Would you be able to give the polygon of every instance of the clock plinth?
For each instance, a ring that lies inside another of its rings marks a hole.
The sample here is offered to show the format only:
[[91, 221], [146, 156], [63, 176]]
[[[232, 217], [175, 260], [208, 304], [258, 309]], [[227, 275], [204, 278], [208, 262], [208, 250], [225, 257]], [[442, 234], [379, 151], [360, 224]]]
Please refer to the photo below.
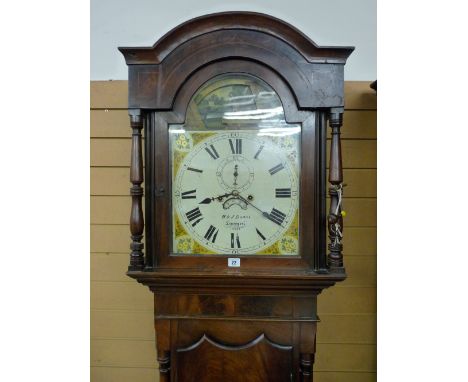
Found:
[[[341, 206], [343, 185], [340, 133], [343, 113], [343, 67], [353, 47], [320, 47], [290, 25], [269, 16], [245, 12], [228, 12], [194, 19], [174, 29], [150, 48], [120, 48], [129, 66], [129, 106], [132, 130], [131, 193], [131, 254], [127, 275], [148, 287], [154, 293], [155, 323], [160, 381], [312, 381], [317, 323], [317, 297], [323, 290], [346, 278], [342, 255], [343, 213]], [[326, 168], [329, 159], [330, 211], [326, 211], [327, 178]], [[327, 120], [332, 134], [330, 153], [326, 152]]]

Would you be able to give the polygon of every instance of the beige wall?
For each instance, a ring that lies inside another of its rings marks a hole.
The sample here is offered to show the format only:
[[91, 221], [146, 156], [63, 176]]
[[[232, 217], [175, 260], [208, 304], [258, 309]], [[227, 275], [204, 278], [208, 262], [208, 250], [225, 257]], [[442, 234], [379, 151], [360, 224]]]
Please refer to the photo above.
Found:
[[[130, 243], [128, 223], [130, 206], [129, 189], [130, 130], [126, 111], [127, 99], [127, 81], [92, 81], [91, 86], [91, 382], [154, 382], [158, 380], [152, 313], [152, 294], [148, 289], [125, 276]], [[324, 292], [319, 298], [319, 314], [322, 321], [319, 325], [317, 341], [317, 354], [315, 368], [316, 382], [368, 382], [376, 380], [376, 119], [376, 96], [366, 82], [345, 82], [346, 109], [342, 143], [345, 183], [349, 184], [345, 191], [344, 208], [347, 212], [345, 223], [344, 255], [348, 276], [346, 281]]]

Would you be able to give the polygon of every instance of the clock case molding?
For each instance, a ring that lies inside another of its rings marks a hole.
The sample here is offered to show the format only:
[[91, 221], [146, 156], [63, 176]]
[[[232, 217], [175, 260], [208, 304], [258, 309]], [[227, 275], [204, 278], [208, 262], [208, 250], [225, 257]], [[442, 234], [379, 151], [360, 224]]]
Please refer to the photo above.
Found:
[[[292, 341], [293, 365], [300, 363], [300, 370], [293, 375], [309, 380], [315, 351], [316, 297], [322, 290], [346, 278], [342, 255], [341, 234], [343, 227], [340, 204], [342, 181], [340, 130], [344, 108], [344, 64], [354, 47], [320, 47], [291, 25], [267, 15], [245, 12], [227, 12], [195, 18], [171, 30], [151, 47], [119, 47], [129, 68], [129, 111], [132, 133], [131, 171], [130, 177], [132, 202], [130, 225], [132, 242], [128, 275], [151, 289], [155, 295], [155, 326], [158, 333], [158, 356], [162, 381], [168, 381], [170, 377], [184, 380], [178, 372], [169, 370], [178, 363], [171, 355], [181, 354], [199, 342], [193, 341], [182, 345], [173, 332], [175, 323], [181, 328], [184, 319], [208, 320], [212, 318], [228, 318], [232, 320], [271, 320], [292, 323], [296, 340]], [[230, 255], [171, 255], [171, 177], [169, 154], [169, 124], [184, 124], [186, 110], [191, 98], [202, 85], [214, 77], [225, 73], [244, 73], [258, 77], [274, 89], [283, 104], [286, 122], [301, 124], [300, 235], [300, 256]], [[267, 343], [275, 334], [263, 324], [261, 332], [267, 338], [255, 342], [259, 332], [237, 346], [253, 343]], [[200, 331], [199, 344], [216, 344], [201, 326], [191, 332]], [[222, 323], [212, 324], [211, 336], [218, 336], [221, 342], [233, 342], [228, 338], [222, 339]], [[241, 257], [241, 268], [227, 268], [227, 257]], [[326, 153], [327, 121], [331, 128], [332, 135], [330, 153]], [[330, 201], [330, 213], [326, 212], [327, 176], [327, 163]], [[302, 327], [311, 324], [308, 335], [298, 334]], [[142, 130], [144, 130], [144, 159], [142, 143]], [[143, 248], [143, 231], [145, 231], [145, 248]], [[327, 245], [327, 224], [330, 243]], [[143, 214], [143, 194], [146, 208]], [[178, 369], [182, 366], [180, 355]]]

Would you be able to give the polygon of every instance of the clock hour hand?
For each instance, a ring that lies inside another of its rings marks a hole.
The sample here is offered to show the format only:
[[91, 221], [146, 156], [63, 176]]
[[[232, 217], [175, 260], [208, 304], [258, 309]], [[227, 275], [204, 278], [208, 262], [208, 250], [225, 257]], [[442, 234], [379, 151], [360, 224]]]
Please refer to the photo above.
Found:
[[232, 195], [232, 193], [229, 193], [215, 197], [208, 197], [202, 200], [199, 204], [209, 204], [213, 201], [217, 200], [221, 201], [224, 198]]
[[216, 198], [212, 198], [209, 197], [204, 199], [198, 204], [209, 204]]

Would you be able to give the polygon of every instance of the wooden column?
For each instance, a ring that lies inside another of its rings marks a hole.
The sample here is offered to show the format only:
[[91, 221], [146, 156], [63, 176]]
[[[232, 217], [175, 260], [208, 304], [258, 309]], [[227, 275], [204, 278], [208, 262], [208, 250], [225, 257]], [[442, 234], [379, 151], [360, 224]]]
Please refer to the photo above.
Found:
[[[159, 378], [160, 382], [170, 382], [171, 378], [171, 354], [170, 350], [171, 334], [171, 320], [166, 320], [156, 319], [155, 322], [156, 344], [157, 356], [157, 360], [159, 364]], [[155, 298], [155, 315], [157, 314], [156, 309], [156, 295]], [[174, 328], [173, 324], [173, 329], [177, 330], [177, 323]]]
[[160, 382], [170, 382], [170, 352], [168, 351], [164, 351], [158, 350], [158, 355], [157, 359], [159, 363]]
[[130, 257], [129, 271], [140, 271], [144, 269], [143, 239], [144, 221], [142, 203], [143, 189], [141, 185], [144, 179], [143, 174], [142, 142], [142, 137], [141, 133], [143, 125], [142, 116], [140, 110], [130, 110], [129, 112], [132, 131], [131, 164], [130, 173], [130, 181], [133, 185], [130, 189], [130, 193], [132, 200], [130, 219], [130, 228], [132, 241], [130, 245], [131, 252]]
[[330, 242], [328, 246], [329, 252], [327, 260], [329, 268], [333, 272], [344, 272], [343, 264], [342, 245], [343, 220], [341, 204], [342, 205], [343, 176], [340, 131], [342, 124], [343, 109], [331, 109], [329, 120], [329, 124], [331, 128], [331, 143], [329, 169], [329, 182], [331, 185], [329, 189], [330, 201], [330, 209], [328, 217], [328, 229]]
[[315, 354], [301, 354], [300, 359], [300, 381], [303, 382], [313, 382], [313, 366]]

